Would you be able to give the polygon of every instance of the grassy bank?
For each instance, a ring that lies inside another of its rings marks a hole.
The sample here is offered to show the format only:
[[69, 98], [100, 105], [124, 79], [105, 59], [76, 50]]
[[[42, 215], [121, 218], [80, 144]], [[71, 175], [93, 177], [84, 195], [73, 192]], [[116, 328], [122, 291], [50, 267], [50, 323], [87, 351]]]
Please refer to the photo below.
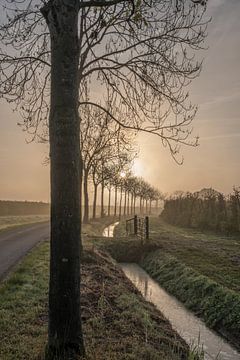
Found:
[[240, 349], [240, 294], [220, 285], [219, 284], [182, 263], [175, 258], [162, 252], [162, 250], [158, 250], [145, 257], [141, 263], [142, 267], [169, 292], [180, 300], [190, 309], [203, 319], [209, 327], [215, 329]]
[[[240, 349], [240, 295], [239, 291], [240, 287], [239, 267], [240, 261], [240, 239], [236, 237], [227, 237], [221, 236], [211, 233], [204, 233], [187, 229], [179, 228], [165, 223], [159, 218], [150, 218], [150, 237], [151, 241], [141, 251], [141, 246], [139, 242], [133, 239], [125, 240], [125, 251], [117, 240], [113, 245], [107, 243], [110, 252], [118, 257], [124, 256], [124, 252], [135, 256], [130, 256], [130, 261], [135, 261], [141, 264], [146, 271], [164, 287], [167, 291], [175, 296], [198, 315], [204, 319], [208, 326], [213, 328], [223, 335]], [[124, 223], [121, 223], [116, 230], [117, 238], [124, 235]]]
[[[168, 224], [158, 217], [150, 217], [150, 235], [151, 243], [174, 257], [183, 263], [201, 274], [206, 276], [215, 281], [219, 284], [232, 290], [240, 292], [240, 278], [239, 274], [240, 260], [240, 236], [229, 236], [217, 235], [211, 232], [201, 232], [197, 230], [182, 228]], [[116, 237], [125, 236], [125, 223], [123, 222], [116, 229]]]
[[[188, 359], [190, 355], [188, 348], [182, 339], [175, 333], [166, 319], [158, 312], [154, 306], [145, 301], [139, 293], [107, 254], [90, 246], [83, 252], [82, 273], [82, 311], [83, 325], [87, 354], [87, 359], [103, 360], [132, 359], [150, 360], [159, 359]], [[48, 280], [49, 242], [44, 242], [31, 251], [19, 265], [16, 272], [12, 274], [0, 287], [0, 359], [9, 360], [38, 360], [43, 359], [44, 349], [47, 337], [47, 298]], [[101, 231], [103, 226], [110, 220], [105, 219], [101, 224], [94, 223], [93, 228], [89, 225], [83, 229], [85, 233], [90, 229], [95, 235], [99, 234], [96, 227]], [[85, 234], [85, 241], [86, 245], [92, 241]]]
[[49, 220], [49, 215], [23, 215], [19, 216], [0, 216], [0, 231], [5, 230], [11, 228], [17, 227], [18, 226], [27, 225], [40, 222], [47, 221]]

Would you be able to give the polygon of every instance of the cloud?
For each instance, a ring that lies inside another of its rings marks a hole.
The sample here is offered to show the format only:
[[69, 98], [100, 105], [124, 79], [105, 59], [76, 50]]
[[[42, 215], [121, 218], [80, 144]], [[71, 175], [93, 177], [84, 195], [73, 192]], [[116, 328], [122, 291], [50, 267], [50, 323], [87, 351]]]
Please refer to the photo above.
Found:
[[200, 140], [213, 140], [229, 138], [233, 138], [240, 137], [240, 133], [231, 133], [229, 134], [222, 134], [210, 136], [205, 136], [200, 138]]

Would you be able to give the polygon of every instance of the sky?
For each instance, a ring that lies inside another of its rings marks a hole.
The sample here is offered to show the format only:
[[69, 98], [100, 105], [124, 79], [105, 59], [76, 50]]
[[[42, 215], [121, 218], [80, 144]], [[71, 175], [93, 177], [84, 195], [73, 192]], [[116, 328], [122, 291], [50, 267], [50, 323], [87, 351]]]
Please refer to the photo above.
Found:
[[[196, 148], [183, 147], [181, 153], [184, 157], [184, 164], [180, 166], [176, 164], [170, 155], [168, 150], [163, 147], [159, 139], [150, 135], [141, 134], [137, 137], [141, 152], [134, 166], [135, 174], [141, 176], [165, 193], [171, 193], [177, 190], [193, 191], [208, 187], [212, 187], [224, 193], [229, 193], [234, 185], [240, 185], [240, 73], [239, 69], [240, 61], [240, 24], [239, 20], [240, 0], [209, 0], [208, 13], [212, 20], [208, 28], [207, 49], [201, 54], [204, 58], [203, 69], [199, 78], [195, 79], [189, 89], [192, 102], [198, 105], [199, 109], [193, 124], [194, 128], [193, 134], [200, 137], [200, 146]], [[44, 160], [48, 153], [48, 149], [45, 145], [34, 143], [27, 144], [26, 140], [28, 137], [17, 124], [20, 120], [19, 115], [12, 112], [8, 104], [0, 99], [0, 199], [49, 201], [49, 166], [44, 165]]]

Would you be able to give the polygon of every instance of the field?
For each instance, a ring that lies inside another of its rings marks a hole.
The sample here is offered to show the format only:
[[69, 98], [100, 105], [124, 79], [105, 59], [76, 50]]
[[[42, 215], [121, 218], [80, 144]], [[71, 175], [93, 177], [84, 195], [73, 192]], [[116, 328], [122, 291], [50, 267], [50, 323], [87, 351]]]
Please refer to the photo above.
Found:
[[23, 215], [19, 216], [0, 216], [0, 231], [10, 228], [22, 225], [26, 225], [39, 222], [48, 221], [49, 219], [49, 215]]
[[207, 276], [218, 283], [232, 290], [240, 292], [240, 275], [239, 271], [240, 265], [240, 236], [231, 236], [217, 235], [213, 233], [207, 232], [204, 233], [196, 230], [185, 229], [169, 225], [164, 222], [159, 218], [151, 218], [150, 223], [150, 236], [152, 240], [160, 245], [167, 252], [202, 274]]

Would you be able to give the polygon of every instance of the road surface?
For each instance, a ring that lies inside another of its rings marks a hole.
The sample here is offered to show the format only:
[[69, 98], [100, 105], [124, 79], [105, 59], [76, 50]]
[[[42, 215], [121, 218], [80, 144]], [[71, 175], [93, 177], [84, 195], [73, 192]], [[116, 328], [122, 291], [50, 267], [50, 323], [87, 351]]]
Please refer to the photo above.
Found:
[[40, 223], [22, 226], [0, 232], [0, 279], [4, 278], [11, 269], [31, 248], [41, 241], [45, 240], [49, 238], [50, 231], [50, 227], [49, 223], [43, 222], [45, 223]]

